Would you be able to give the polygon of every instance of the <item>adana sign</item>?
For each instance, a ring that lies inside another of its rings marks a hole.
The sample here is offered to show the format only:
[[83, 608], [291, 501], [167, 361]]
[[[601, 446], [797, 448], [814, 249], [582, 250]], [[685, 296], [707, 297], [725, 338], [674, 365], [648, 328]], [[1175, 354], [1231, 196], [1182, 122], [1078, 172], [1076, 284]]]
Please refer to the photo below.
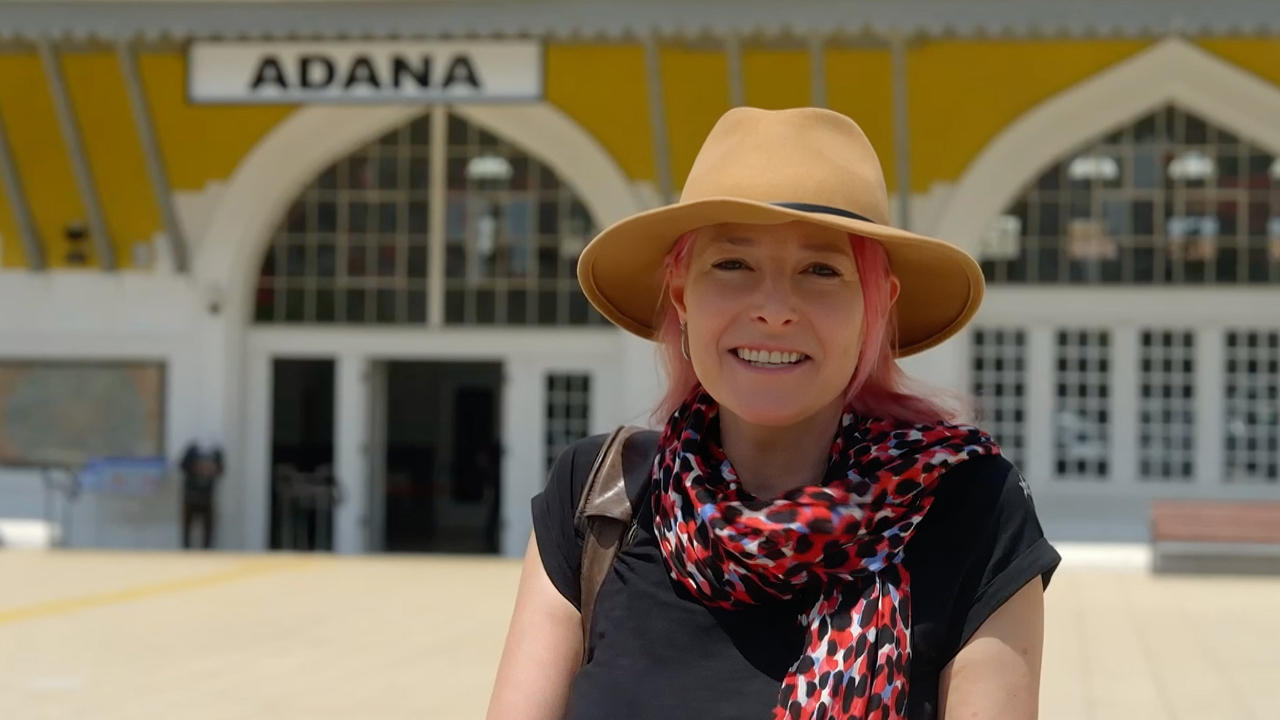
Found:
[[194, 103], [295, 103], [492, 101], [541, 99], [543, 92], [543, 51], [537, 42], [353, 42], [193, 43], [188, 55], [188, 96]]

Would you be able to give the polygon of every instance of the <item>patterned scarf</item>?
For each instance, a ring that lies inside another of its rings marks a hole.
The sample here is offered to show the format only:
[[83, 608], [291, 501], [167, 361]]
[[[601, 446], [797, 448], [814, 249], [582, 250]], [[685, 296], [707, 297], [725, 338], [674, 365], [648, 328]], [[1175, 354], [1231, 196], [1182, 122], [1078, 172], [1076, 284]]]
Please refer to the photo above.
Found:
[[831, 449], [831, 459], [822, 484], [796, 488], [772, 500], [759, 500], [743, 490], [719, 442], [718, 404], [699, 388], [667, 422], [655, 461], [653, 505], [657, 538], [669, 573], [706, 606], [729, 609], [795, 597], [805, 590], [817, 589], [818, 602], [798, 619], [808, 628], [805, 649], [783, 681], [773, 719], [904, 718], [910, 655], [910, 577], [902, 563], [904, 547], [932, 503], [937, 480], [949, 468], [968, 458], [1000, 452], [995, 443], [978, 428], [948, 424], [912, 425], [845, 412]]

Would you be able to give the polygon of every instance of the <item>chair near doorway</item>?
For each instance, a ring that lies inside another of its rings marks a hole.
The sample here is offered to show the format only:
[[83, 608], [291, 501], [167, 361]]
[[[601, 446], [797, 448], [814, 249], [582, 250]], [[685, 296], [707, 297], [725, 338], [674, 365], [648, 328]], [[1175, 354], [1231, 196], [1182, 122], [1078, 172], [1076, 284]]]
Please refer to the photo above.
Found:
[[334, 509], [343, 499], [342, 492], [330, 465], [324, 464], [309, 472], [300, 471], [290, 464], [280, 464], [275, 467], [273, 487], [277, 495], [277, 506], [281, 509], [279, 549], [308, 551], [333, 549], [333, 521]]

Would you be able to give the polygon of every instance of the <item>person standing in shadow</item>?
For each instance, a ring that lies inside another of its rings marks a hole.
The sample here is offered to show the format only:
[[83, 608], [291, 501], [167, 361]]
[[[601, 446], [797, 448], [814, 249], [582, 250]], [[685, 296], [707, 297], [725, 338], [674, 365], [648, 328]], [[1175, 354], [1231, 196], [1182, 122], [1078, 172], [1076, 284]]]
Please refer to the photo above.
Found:
[[184, 549], [192, 547], [192, 524], [199, 520], [202, 530], [202, 549], [212, 548], [215, 521], [214, 494], [215, 487], [223, 472], [223, 457], [221, 448], [213, 444], [204, 450], [195, 441], [185, 449], [180, 466], [183, 474], [182, 539]]

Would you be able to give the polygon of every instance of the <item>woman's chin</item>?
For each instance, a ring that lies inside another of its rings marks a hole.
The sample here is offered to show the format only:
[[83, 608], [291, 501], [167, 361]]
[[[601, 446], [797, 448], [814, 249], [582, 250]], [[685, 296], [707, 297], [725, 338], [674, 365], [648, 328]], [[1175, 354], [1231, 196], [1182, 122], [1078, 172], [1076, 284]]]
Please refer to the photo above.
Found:
[[751, 398], [730, 399], [728, 402], [720, 401], [721, 409], [730, 411], [739, 420], [747, 425], [774, 428], [783, 428], [792, 426], [802, 422], [811, 417], [821, 407], [798, 403], [794, 397], [771, 402], [768, 398], [755, 397]]

